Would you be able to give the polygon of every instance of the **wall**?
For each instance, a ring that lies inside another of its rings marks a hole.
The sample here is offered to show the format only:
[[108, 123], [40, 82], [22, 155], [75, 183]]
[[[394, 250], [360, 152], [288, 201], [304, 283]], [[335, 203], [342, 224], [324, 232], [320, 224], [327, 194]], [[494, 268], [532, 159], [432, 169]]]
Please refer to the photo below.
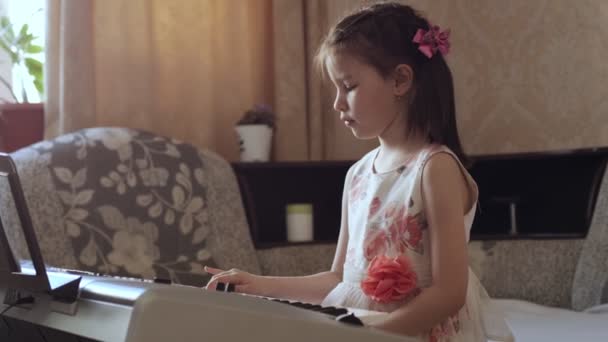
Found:
[[[424, 13], [433, 22], [452, 29], [452, 53], [447, 57], [454, 76], [460, 134], [467, 152], [473, 154], [487, 154], [554, 150], [608, 145], [608, 64], [605, 60], [608, 56], [608, 2], [604, 0], [571, 1], [567, 0], [511, 0], [414, 0], [401, 2], [412, 5]], [[356, 141], [340, 122], [331, 108], [332, 89], [326, 84], [322, 84], [308, 65], [306, 82], [310, 85], [306, 94], [309, 131], [308, 152], [309, 159], [353, 159], [359, 157], [376, 143]], [[305, 0], [305, 9], [307, 13], [304, 32], [309, 63], [322, 33], [343, 14], [363, 2], [356, 0], [339, 0], [329, 1]], [[275, 44], [278, 50], [283, 46], [290, 46], [293, 54], [298, 54], [292, 34], [290, 42], [278, 40]], [[279, 74], [277, 78], [292, 78], [286, 85], [297, 83], [297, 73], [289, 75]], [[288, 101], [301, 101], [302, 93], [292, 92]], [[286, 153], [278, 154], [280, 159], [289, 159]], [[278, 91], [289, 94], [292, 90], [283, 88]]]

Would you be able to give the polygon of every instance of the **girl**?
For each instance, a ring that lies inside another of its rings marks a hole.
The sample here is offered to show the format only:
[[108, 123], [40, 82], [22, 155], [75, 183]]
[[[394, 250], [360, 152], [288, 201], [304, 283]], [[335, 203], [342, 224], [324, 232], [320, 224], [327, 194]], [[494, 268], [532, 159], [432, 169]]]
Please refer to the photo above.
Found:
[[344, 187], [341, 229], [334, 261], [330, 271], [304, 277], [263, 277], [236, 270], [205, 269], [213, 275], [206, 288], [214, 289], [218, 282], [235, 284], [238, 292], [310, 302], [320, 302], [327, 306], [350, 307], [390, 312], [375, 328], [412, 337], [411, 341], [486, 341], [481, 324], [480, 304], [487, 296], [467, 264], [467, 244], [478, 197], [478, 187], [461, 163], [464, 158], [457, 131], [452, 76], [444, 57], [449, 51], [449, 33], [431, 25], [410, 7], [395, 3], [381, 3], [362, 9], [342, 19], [330, 32], [319, 49], [317, 60], [334, 84], [337, 92], [334, 107], [344, 123], [358, 139], [379, 139], [380, 146], [366, 155], [351, 167], [347, 174]]

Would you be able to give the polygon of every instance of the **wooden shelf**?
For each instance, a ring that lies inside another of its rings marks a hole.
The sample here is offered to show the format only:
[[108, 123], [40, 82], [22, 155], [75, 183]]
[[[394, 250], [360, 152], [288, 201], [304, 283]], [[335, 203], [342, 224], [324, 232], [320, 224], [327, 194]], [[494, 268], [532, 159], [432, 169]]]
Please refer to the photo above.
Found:
[[[470, 172], [480, 188], [479, 204], [471, 233], [472, 240], [581, 238], [585, 236], [591, 222], [598, 190], [608, 159], [608, 147], [575, 150], [476, 156], [471, 157]], [[297, 161], [293, 162], [270, 162], [246, 163], [240, 162], [232, 164], [238, 180], [248, 220], [256, 247], [292, 245], [286, 239], [285, 206], [289, 203], [313, 203], [314, 239], [326, 244], [337, 241], [341, 217], [341, 202], [345, 175], [355, 161]], [[514, 216], [518, 234], [510, 235]], [[514, 215], [511, 203], [515, 203], [516, 211]]]

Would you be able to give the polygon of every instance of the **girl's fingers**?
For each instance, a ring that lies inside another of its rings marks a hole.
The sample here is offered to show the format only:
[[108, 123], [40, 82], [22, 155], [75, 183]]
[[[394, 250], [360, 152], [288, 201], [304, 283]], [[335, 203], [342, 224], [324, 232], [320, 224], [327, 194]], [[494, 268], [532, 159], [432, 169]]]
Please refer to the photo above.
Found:
[[234, 273], [224, 272], [215, 275], [211, 278], [206, 287], [206, 289], [208, 289], [215, 290], [218, 282], [226, 283], [239, 284], [241, 283], [239, 275]]
[[204, 266], [204, 271], [213, 275], [223, 272], [225, 272], [225, 270], [220, 269], [207, 266]]
[[212, 275], [211, 279], [208, 282], [205, 288], [208, 289], [215, 289], [217, 285], [217, 279], [219, 275], [220, 276], [226, 273], [224, 270], [207, 266], [204, 266], [204, 271]]

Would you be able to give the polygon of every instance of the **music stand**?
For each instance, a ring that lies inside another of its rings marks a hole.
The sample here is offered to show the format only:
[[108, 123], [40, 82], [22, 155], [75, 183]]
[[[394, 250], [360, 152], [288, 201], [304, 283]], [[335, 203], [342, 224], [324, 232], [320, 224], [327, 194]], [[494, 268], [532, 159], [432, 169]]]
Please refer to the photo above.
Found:
[[0, 261], [0, 285], [4, 285], [7, 289], [20, 290], [36, 293], [48, 293], [56, 300], [63, 302], [73, 302], [77, 299], [81, 277], [77, 276], [48, 277], [46, 269], [36, 235], [25, 199], [24, 193], [17, 172], [16, 167], [10, 155], [0, 152], [0, 182], [4, 179], [8, 180], [9, 187], [25, 241], [35, 270], [35, 274], [22, 272], [20, 264], [15, 257], [8, 240], [2, 218], [0, 216]]

